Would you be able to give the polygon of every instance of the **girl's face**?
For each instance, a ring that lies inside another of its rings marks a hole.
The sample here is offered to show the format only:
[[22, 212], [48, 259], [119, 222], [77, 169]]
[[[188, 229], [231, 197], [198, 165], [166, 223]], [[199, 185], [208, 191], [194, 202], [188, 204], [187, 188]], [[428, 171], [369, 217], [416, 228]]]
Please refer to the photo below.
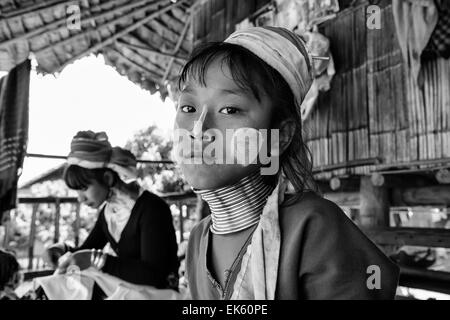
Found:
[[95, 180], [93, 180], [86, 189], [77, 190], [78, 194], [78, 201], [93, 208], [99, 208], [106, 199], [108, 195], [109, 189]]
[[[261, 101], [257, 100], [251, 92], [240, 88], [233, 79], [227, 64], [222, 64], [220, 58], [215, 61], [211, 62], [205, 75], [205, 86], [195, 79], [188, 79], [182, 89], [176, 116], [175, 127], [193, 132], [195, 122], [202, 117], [203, 121], [197, 123], [196, 129], [199, 130], [198, 123], [201, 123], [201, 131], [204, 132], [209, 129], [214, 129], [220, 132], [223, 138], [222, 149], [223, 155], [231, 154], [231, 144], [226, 142], [226, 130], [231, 129], [235, 130], [241, 128], [269, 129], [271, 124], [271, 101], [265, 94], [261, 94]], [[239, 164], [225, 164], [206, 164], [203, 160], [201, 164], [186, 164], [181, 161], [180, 165], [185, 177], [191, 186], [197, 189], [214, 189], [235, 183], [258, 168], [257, 163], [246, 166]], [[211, 142], [202, 141], [203, 149]], [[190, 155], [193, 157], [198, 155]]]

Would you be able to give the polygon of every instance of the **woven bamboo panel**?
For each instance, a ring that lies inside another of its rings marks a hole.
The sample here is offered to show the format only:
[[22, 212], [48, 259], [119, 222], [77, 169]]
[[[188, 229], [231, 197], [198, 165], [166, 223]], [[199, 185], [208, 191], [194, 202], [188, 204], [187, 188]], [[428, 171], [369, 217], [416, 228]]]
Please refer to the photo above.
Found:
[[[337, 72], [332, 82], [330, 91], [320, 94], [317, 105], [310, 118], [304, 124], [307, 143], [311, 150], [315, 167], [346, 163], [350, 161], [379, 157], [383, 163], [392, 164], [416, 160], [437, 159], [450, 156], [450, 60], [437, 59], [424, 62], [422, 68], [424, 84], [421, 88], [405, 68], [396, 36], [391, 7], [389, 4], [382, 9], [382, 30], [370, 30], [366, 28], [364, 12], [366, 4], [361, 6], [347, 9], [339, 13], [337, 18], [323, 24], [319, 30], [330, 38], [332, 54], [335, 60]], [[358, 174], [367, 174], [371, 168], [368, 165], [316, 175], [319, 179], [335, 175]]]

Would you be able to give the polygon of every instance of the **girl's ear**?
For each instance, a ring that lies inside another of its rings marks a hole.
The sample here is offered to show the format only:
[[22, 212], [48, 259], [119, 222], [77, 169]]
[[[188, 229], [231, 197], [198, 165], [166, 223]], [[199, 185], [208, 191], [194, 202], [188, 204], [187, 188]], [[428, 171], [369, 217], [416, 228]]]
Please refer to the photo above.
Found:
[[112, 171], [108, 170], [107, 169], [104, 173], [103, 180], [104, 178], [104, 183], [109, 187], [113, 187], [115, 184], [116, 183], [114, 173]]
[[296, 122], [292, 119], [286, 119], [281, 122], [280, 127], [279, 137], [280, 141], [279, 142], [280, 154], [284, 153], [284, 152], [289, 146], [294, 136], [296, 129]]

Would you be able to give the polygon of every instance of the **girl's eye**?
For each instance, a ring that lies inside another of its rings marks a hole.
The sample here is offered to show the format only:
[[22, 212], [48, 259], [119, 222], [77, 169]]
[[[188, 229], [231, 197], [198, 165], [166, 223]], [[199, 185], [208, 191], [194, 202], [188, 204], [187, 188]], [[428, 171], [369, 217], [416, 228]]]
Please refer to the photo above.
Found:
[[181, 111], [187, 113], [192, 113], [196, 111], [197, 110], [193, 107], [188, 105], [183, 105], [185, 106], [181, 106]]
[[232, 107], [226, 107], [222, 108], [219, 112], [225, 114], [234, 114], [239, 112], [240, 111], [236, 108]]

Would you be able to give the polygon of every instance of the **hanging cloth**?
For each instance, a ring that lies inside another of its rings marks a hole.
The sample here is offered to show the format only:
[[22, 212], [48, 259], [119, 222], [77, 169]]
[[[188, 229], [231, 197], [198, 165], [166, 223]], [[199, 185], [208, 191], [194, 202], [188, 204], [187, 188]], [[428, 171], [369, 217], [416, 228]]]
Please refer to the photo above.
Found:
[[442, 57], [446, 59], [450, 58], [450, 1], [446, 0], [437, 0], [436, 4], [438, 11], [438, 21], [436, 27], [433, 32], [431, 36], [430, 44], [434, 50]]
[[16, 203], [17, 189], [17, 184], [25, 156], [28, 136], [28, 123], [29, 91], [31, 62], [27, 60], [10, 71], [8, 75], [0, 79], [0, 222], [4, 212], [15, 207]]
[[420, 76], [421, 60], [421, 55], [428, 43], [438, 20], [438, 14], [436, 6], [433, 0], [393, 0], [392, 7], [397, 36], [404, 60], [412, 75], [419, 85], [423, 82]]

